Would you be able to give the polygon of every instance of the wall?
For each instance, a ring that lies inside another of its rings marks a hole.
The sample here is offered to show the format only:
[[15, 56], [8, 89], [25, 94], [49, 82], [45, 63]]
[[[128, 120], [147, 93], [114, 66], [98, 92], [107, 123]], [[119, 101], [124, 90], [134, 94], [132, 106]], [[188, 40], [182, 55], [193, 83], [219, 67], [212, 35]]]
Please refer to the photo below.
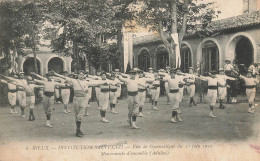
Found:
[[[237, 31], [238, 32], [228, 33], [221, 33], [213, 37], [201, 38], [184, 39], [184, 43], [188, 44], [191, 50], [192, 56], [192, 61], [193, 67], [195, 67], [197, 62], [201, 60], [202, 46], [202, 44], [208, 40], [210, 40], [216, 43], [219, 49], [219, 66], [220, 68], [224, 66], [224, 61], [225, 59], [229, 59], [233, 60], [235, 55], [234, 52], [236, 43], [235, 38], [239, 38], [241, 36], [247, 37], [251, 42], [253, 47], [254, 53], [253, 52], [254, 58], [254, 62], [256, 62], [260, 61], [260, 29], [259, 27], [257, 28], [249, 29]], [[162, 42], [158, 41], [154, 42], [153, 42], [142, 44], [138, 44], [133, 46], [134, 60], [134, 67], [138, 67], [138, 55], [142, 49], [147, 49], [151, 56], [150, 63], [151, 67], [155, 68], [156, 61], [155, 58], [156, 50], [159, 46], [163, 46]]]
[[[71, 64], [72, 60], [71, 57], [62, 57], [58, 56], [58, 54], [43, 52], [39, 52], [38, 54], [37, 52], [37, 57], [36, 57], [40, 62], [41, 67], [40, 74], [43, 75], [47, 73], [48, 71], [48, 64], [49, 60], [50, 60], [55, 57], [60, 57], [63, 62], [63, 69], [69, 73], [71, 73]], [[21, 55], [19, 58], [19, 64], [18, 62], [19, 67], [19, 71], [23, 71], [23, 68], [24, 62], [27, 58], [32, 57], [33, 57], [33, 54], [27, 54], [27, 55], [22, 57]]]

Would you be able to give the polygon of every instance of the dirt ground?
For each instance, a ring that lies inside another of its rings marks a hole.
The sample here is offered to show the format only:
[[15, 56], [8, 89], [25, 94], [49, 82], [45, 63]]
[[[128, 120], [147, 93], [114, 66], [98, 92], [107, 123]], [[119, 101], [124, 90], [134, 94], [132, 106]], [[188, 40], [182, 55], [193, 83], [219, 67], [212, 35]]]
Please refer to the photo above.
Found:
[[[147, 98], [143, 112], [145, 116], [144, 118], [137, 117], [137, 125], [141, 127], [139, 130], [131, 129], [127, 121], [127, 103], [126, 99], [120, 101], [116, 108], [119, 114], [112, 114], [110, 110], [108, 110], [106, 116], [110, 123], [102, 123], [100, 120], [100, 116], [96, 102], [91, 102], [89, 110], [90, 116], [84, 117], [82, 124], [82, 130], [86, 135], [82, 138], [75, 138], [75, 125], [73, 109], [72, 105], [69, 107], [72, 113], [68, 114], [63, 113], [63, 104], [55, 104], [55, 110], [53, 111], [51, 120], [54, 126], [53, 128], [49, 128], [45, 127], [46, 119], [42, 108], [42, 104], [36, 104], [35, 111], [36, 120], [32, 122], [28, 120], [28, 107], [26, 110], [27, 118], [20, 118], [20, 111], [17, 107], [18, 114], [10, 114], [10, 107], [0, 107], [0, 142], [3, 144], [18, 141], [34, 140], [35, 141], [63, 141], [85, 139], [83, 140], [107, 139], [112, 140], [116, 139], [125, 140], [129, 139], [146, 140], [170, 140], [187, 141], [191, 140], [196, 141], [222, 141], [226, 142], [239, 141], [245, 141], [249, 139], [254, 139], [258, 136], [260, 128], [257, 128], [260, 120], [260, 110], [257, 105], [254, 114], [247, 113], [248, 105], [245, 100], [245, 96], [240, 96], [239, 100], [243, 103], [233, 104], [226, 104], [226, 108], [223, 110], [216, 107], [215, 112], [218, 118], [211, 118], [208, 116], [209, 112], [209, 108], [207, 103], [199, 104], [196, 106], [188, 107], [188, 97], [186, 94], [183, 101], [181, 104], [181, 109], [184, 113], [180, 115], [184, 122], [176, 123], [170, 123], [171, 113], [171, 106], [166, 104], [166, 97], [160, 97], [158, 103], [159, 112], [152, 110]], [[255, 103], [260, 104], [259, 97]]]

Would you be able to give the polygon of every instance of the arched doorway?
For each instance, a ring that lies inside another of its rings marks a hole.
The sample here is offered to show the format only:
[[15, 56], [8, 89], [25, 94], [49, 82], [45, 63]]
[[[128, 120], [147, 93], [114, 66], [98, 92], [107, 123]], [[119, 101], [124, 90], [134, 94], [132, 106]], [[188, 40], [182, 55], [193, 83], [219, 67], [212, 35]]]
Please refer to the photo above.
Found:
[[148, 69], [150, 66], [150, 55], [148, 51], [144, 49], [142, 50], [141, 51], [138, 56], [138, 68], [145, 71], [148, 71]]
[[33, 72], [36, 72], [34, 73], [40, 74], [41, 69], [41, 65], [39, 60], [37, 58], [37, 69], [39, 70], [35, 71], [34, 62], [34, 58], [32, 57], [30, 57], [26, 59], [23, 64], [23, 71], [25, 74], [26, 75], [30, 75], [32, 71]]
[[205, 73], [213, 71], [213, 70], [218, 71], [219, 69], [219, 50], [217, 46], [213, 41], [209, 40], [202, 44], [202, 65], [203, 63], [202, 69], [202, 73], [205, 74]]
[[181, 64], [180, 68], [182, 72], [187, 73], [188, 73], [189, 69], [190, 66], [191, 68], [192, 64], [192, 60], [190, 48], [185, 44], [184, 43], [181, 47], [181, 51], [180, 49], [181, 55]]
[[237, 40], [235, 41], [237, 41], [235, 49], [235, 60], [237, 60], [237, 63], [240, 64], [244, 64], [247, 68], [253, 63], [254, 57], [253, 52], [253, 48], [252, 44], [249, 39], [243, 36], [240, 36], [236, 38]]
[[156, 64], [156, 68], [157, 70], [161, 69], [165, 69], [167, 65], [168, 67], [169, 65], [169, 55], [167, 51], [164, 47], [160, 47], [159, 49], [158, 47], [156, 54], [157, 52], [156, 59], [157, 57], [156, 62], [157, 60]]
[[64, 63], [62, 59], [58, 57], [53, 57], [55, 58], [51, 58], [48, 63], [48, 69], [49, 71], [52, 70], [56, 72], [57, 73], [59, 73], [63, 71], [64, 70], [63, 66], [64, 68]]

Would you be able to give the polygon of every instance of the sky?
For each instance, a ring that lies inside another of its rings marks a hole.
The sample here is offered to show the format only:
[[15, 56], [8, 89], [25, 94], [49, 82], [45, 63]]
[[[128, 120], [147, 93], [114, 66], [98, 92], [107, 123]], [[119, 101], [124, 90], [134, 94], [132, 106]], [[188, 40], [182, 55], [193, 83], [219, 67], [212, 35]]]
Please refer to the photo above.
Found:
[[[227, 18], [237, 16], [243, 14], [243, 0], [197, 0], [198, 2], [196, 3], [204, 3], [211, 2], [215, 2], [215, 8], [217, 11], [221, 11], [221, 13], [217, 16], [219, 17], [213, 20], [218, 20]], [[148, 32], [147, 29], [141, 28], [139, 28], [138, 31], [139, 32], [134, 34], [137, 36], [142, 36], [151, 34], [153, 33]]]
[[[216, 8], [220, 10], [221, 12], [221, 13], [218, 18], [218, 19], [222, 19], [230, 17], [237, 16], [243, 14], [243, 0], [214, 0], [216, 4]], [[213, 1], [211, 0], [203, 0], [206, 1]]]

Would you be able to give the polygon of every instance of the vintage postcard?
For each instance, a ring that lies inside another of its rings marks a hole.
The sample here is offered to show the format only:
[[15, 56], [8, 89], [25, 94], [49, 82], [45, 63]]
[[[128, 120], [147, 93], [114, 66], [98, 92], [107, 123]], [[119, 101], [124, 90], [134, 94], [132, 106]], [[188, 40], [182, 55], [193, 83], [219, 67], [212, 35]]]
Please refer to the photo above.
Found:
[[0, 161], [107, 161], [128, 160], [156, 161], [260, 161], [260, 155], [260, 14], [260, 0], [62, 0], [1, 0], [0, 5]]

